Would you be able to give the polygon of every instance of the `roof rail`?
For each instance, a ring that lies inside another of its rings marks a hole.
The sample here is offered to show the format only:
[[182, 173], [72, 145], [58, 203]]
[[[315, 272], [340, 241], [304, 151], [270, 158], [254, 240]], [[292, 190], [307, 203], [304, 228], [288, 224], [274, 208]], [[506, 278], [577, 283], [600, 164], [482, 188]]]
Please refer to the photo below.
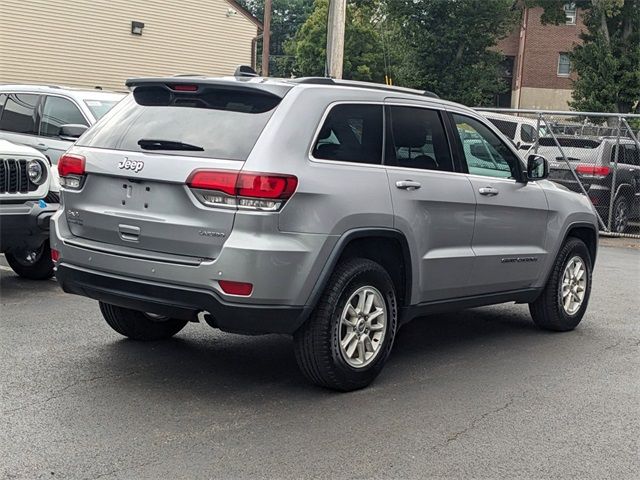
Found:
[[291, 80], [291, 81], [298, 84], [336, 85], [349, 86], [351, 87], [373, 89], [399, 93], [407, 93], [416, 95], [420, 95], [432, 98], [440, 98], [438, 95], [430, 91], [413, 89], [402, 87], [385, 85], [367, 82], [344, 80], [337, 80], [327, 77], [303, 77]]

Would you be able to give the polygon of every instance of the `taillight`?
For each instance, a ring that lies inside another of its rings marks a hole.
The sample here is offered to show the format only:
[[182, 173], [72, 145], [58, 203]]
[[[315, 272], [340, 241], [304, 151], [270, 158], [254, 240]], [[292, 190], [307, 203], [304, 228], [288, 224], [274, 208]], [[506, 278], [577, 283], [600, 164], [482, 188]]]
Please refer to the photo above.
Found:
[[292, 196], [296, 189], [298, 182], [297, 178], [291, 175], [267, 174], [248, 172], [197, 170], [191, 174], [187, 182], [202, 203], [212, 206], [223, 206], [268, 211], [277, 211], [283, 206], [286, 200]]
[[54, 249], [51, 249], [51, 260], [54, 262], [58, 262], [58, 261], [60, 257], [59, 251]]
[[598, 177], [606, 177], [610, 172], [610, 167], [606, 166], [599, 166], [580, 164], [575, 167], [576, 172], [580, 174], [585, 176]]
[[73, 154], [65, 154], [58, 160], [58, 171], [60, 178], [60, 186], [71, 189], [79, 189], [82, 185], [85, 173], [85, 167], [86, 161], [85, 156]]
[[254, 286], [250, 283], [232, 281], [224, 280], [219, 280], [218, 282], [221, 288], [225, 293], [233, 295], [247, 296], [251, 295]]

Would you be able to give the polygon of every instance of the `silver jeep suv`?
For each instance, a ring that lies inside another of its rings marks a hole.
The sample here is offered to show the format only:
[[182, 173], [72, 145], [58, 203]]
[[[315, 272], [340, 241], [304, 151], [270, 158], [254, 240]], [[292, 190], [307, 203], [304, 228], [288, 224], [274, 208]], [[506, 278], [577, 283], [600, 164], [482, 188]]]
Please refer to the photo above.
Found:
[[587, 308], [597, 244], [597, 221], [588, 199], [544, 179], [549, 171], [544, 158], [531, 155], [526, 166], [497, 128], [473, 110], [417, 91], [320, 78], [296, 79], [172, 77], [128, 80], [132, 93], [85, 134], [59, 161], [63, 208], [54, 215], [51, 243], [57, 259], [57, 278], [64, 291], [97, 299], [106, 322], [117, 332], [137, 340], [163, 339], [178, 333], [188, 321], [202, 320], [221, 330], [249, 334], [292, 333], [299, 367], [312, 382], [329, 388], [349, 390], [365, 387], [380, 372], [390, 352], [399, 326], [415, 317], [450, 310], [507, 302], [529, 303], [534, 321], [543, 328], [565, 331], [577, 327]]

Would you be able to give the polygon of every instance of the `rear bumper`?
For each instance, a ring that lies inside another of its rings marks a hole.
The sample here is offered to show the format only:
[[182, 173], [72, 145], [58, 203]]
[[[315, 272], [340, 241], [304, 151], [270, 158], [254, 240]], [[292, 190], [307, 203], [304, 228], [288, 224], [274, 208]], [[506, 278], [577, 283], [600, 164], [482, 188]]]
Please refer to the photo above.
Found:
[[48, 238], [50, 219], [54, 213], [58, 210], [59, 204], [47, 204], [42, 208], [38, 201], [28, 201], [20, 204], [0, 204], [0, 251], [4, 252], [16, 248], [37, 248]]
[[213, 325], [224, 331], [247, 334], [279, 333], [292, 334], [302, 325], [308, 312], [305, 307], [294, 306], [239, 304], [225, 301], [218, 297], [214, 292], [129, 278], [83, 268], [62, 262], [56, 269], [57, 281], [65, 292], [85, 296], [106, 303], [136, 310], [190, 320], [195, 319], [198, 312], [206, 311], [211, 315]]

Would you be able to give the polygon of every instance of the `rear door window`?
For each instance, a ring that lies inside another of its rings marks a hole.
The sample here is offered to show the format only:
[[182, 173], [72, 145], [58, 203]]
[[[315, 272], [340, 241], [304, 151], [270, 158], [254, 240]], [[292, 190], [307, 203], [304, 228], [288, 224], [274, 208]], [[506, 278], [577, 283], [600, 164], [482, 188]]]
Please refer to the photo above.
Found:
[[441, 118], [438, 111], [424, 108], [401, 106], [390, 106], [391, 138], [388, 144], [385, 164], [393, 165], [408, 168], [414, 168], [427, 170], [454, 171], [451, 154]]
[[185, 91], [175, 92], [161, 86], [140, 86], [135, 89], [133, 94], [122, 101], [102, 118], [97, 128], [91, 129], [82, 137], [81, 145], [90, 147], [130, 151], [154, 151], [164, 154], [173, 154], [245, 161], [281, 99], [276, 95], [258, 90], [224, 88], [203, 86], [196, 92]]
[[28, 134], [37, 134], [36, 123], [36, 109], [40, 96], [36, 94], [30, 94], [14, 93], [7, 96], [0, 121], [0, 130], [17, 133]]
[[76, 105], [69, 99], [57, 96], [46, 96], [43, 108], [40, 122], [39, 135], [53, 137], [59, 136], [61, 125], [76, 124], [88, 126], [88, 123]]
[[342, 104], [333, 107], [322, 126], [312, 152], [314, 158], [319, 159], [370, 164], [382, 164], [383, 112], [382, 105], [356, 104]]

